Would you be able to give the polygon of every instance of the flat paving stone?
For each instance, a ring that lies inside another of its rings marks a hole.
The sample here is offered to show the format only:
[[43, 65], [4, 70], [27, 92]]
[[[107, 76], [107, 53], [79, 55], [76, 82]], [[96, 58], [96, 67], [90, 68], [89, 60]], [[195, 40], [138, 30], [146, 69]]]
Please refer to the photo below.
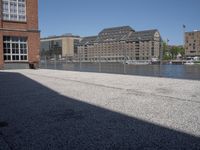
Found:
[[135, 76], [78, 72], [50, 70], [41, 69], [39, 70], [9, 70], [0, 71], [0, 122], [4, 122], [8, 124], [0, 127], [0, 149], [5, 150], [9, 149], [16, 150], [52, 150], [59, 149], [63, 150], [68, 149], [95, 149], [115, 150], [122, 149], [153, 149], [174, 150], [179, 149], [200, 150], [200, 81], [184, 80], [160, 78]]

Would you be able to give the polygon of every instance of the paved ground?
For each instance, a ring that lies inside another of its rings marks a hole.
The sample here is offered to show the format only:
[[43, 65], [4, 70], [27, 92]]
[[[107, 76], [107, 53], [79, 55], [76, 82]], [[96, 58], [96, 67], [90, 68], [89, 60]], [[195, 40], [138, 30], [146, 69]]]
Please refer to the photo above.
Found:
[[74, 72], [46, 70], [13, 70], [11, 71], [0, 71], [0, 150], [52, 150], [59, 149], [63, 150], [68, 149], [143, 149], [167, 149], [171, 150], [176, 149], [200, 150], [200, 81], [182, 80], [159, 78], [119, 75]]

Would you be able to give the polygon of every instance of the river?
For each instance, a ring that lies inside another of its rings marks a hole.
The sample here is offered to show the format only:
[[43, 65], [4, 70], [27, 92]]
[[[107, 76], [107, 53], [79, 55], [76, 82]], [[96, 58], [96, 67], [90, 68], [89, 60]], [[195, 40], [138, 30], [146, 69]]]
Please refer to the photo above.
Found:
[[40, 68], [47, 69], [55, 69], [60, 70], [77, 71], [90, 72], [109, 73], [120, 74], [135, 75], [146, 76], [161, 77], [174, 78], [179, 79], [183, 79], [200, 80], [200, 65], [125, 65], [122, 63], [77, 63], [53, 62], [49, 62], [47, 63], [42, 63], [40, 64]]

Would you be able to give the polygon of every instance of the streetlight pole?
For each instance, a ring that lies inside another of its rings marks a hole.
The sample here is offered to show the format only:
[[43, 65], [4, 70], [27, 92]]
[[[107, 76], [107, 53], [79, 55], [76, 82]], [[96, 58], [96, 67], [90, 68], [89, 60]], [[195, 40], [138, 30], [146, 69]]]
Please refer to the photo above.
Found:
[[[185, 43], [185, 35], [186, 25], [181, 26], [183, 27], [183, 48], [186, 54]], [[182, 55], [182, 59], [183, 61], [183, 57]], [[183, 63], [183, 62], [182, 61], [182, 63]]]
[[[169, 40], [168, 37], [166, 43], [166, 47], [168, 54], [169, 56], [170, 54], [170, 52], [168, 44], [169, 44]], [[173, 58], [172, 57], [172, 59], [173, 59]]]
[[81, 64], [82, 66], [81, 61], [82, 56], [81, 51], [83, 50], [79, 50], [79, 62], [80, 72], [82, 69], [82, 67]]
[[124, 49], [124, 74], [128, 73], [127, 72], [126, 68], [127, 58], [126, 60], [127, 54], [126, 49]]
[[163, 59], [164, 49], [164, 44], [162, 39], [160, 39], [160, 65], [164, 64], [163, 63]]
[[99, 71], [101, 74], [101, 56], [99, 52]]

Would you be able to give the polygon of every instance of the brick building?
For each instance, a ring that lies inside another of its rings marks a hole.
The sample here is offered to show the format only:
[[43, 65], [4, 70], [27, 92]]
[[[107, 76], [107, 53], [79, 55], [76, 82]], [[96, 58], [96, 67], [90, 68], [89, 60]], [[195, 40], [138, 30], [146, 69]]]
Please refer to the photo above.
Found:
[[6, 68], [9, 66], [13, 66], [13, 68], [20, 66], [28, 67], [28, 64], [38, 64], [39, 60], [40, 37], [40, 33], [38, 29], [38, 0], [0, 0], [0, 68]]
[[200, 57], [200, 31], [194, 31], [192, 32], [186, 32], [185, 35], [185, 53], [186, 57], [193, 57], [197, 56]]
[[129, 60], [150, 60], [153, 58], [160, 58], [161, 38], [159, 31], [157, 30], [136, 31], [129, 26], [123, 26], [121, 27], [107, 28], [102, 30], [97, 36], [86, 37], [81, 40], [78, 49], [79, 55], [78, 53], [79, 59], [86, 61], [95, 61], [99, 59], [100, 58], [109, 62], [116, 61], [123, 61], [124, 59]]

